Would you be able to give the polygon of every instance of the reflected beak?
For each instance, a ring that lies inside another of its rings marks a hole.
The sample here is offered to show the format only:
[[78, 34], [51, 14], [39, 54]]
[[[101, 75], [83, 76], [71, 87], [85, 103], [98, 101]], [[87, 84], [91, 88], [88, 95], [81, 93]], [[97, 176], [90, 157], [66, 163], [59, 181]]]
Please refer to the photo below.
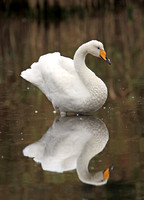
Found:
[[103, 179], [106, 180], [109, 178], [110, 173], [113, 169], [114, 168], [112, 164], [110, 167], [105, 170], [104, 169], [103, 175]]
[[109, 64], [111, 64], [111, 63], [110, 59], [107, 58], [106, 53], [105, 51], [101, 49], [100, 52], [100, 57], [104, 60]]

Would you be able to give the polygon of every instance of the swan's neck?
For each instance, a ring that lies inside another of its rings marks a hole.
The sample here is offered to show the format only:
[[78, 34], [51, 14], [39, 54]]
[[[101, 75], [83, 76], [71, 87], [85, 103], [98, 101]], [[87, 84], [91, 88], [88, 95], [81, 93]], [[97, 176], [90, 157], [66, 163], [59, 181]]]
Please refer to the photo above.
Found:
[[93, 156], [94, 157], [98, 152], [99, 154], [99, 151], [95, 152], [97, 151], [91, 151], [92, 149], [88, 147], [86, 147], [86, 148], [80, 155], [77, 161], [77, 172], [80, 180], [85, 183], [95, 185], [101, 185], [103, 184], [99, 182], [99, 176], [91, 175], [93, 174], [89, 173], [88, 167], [89, 163]]
[[86, 66], [85, 61], [86, 56], [89, 52], [89, 47], [87, 43], [79, 47], [74, 56], [74, 63], [75, 69], [79, 77], [82, 81], [84, 85], [85, 85], [87, 90], [91, 96], [91, 109], [93, 109], [94, 107], [92, 106], [98, 105], [95, 107], [95, 111], [96, 110], [98, 109], [104, 104], [107, 97], [107, 88], [103, 81], [98, 77]]
[[89, 52], [88, 49], [89, 51], [89, 46], [86, 42], [86, 44], [84, 44], [78, 48], [74, 56], [74, 64], [76, 71], [83, 82], [86, 86], [91, 91], [96, 89], [96, 91], [98, 87], [101, 86], [103, 87], [103, 83], [105, 88], [105, 85], [101, 79], [96, 76], [94, 72], [93, 72], [86, 66], [85, 61], [86, 56]]
[[95, 78], [96, 80], [96, 77], [94, 73], [86, 66], [85, 61], [86, 56], [89, 52], [88, 53], [88, 48], [87, 44], [84, 44], [78, 48], [74, 56], [74, 65], [77, 72], [79, 76], [86, 85], [89, 86], [91, 85], [91, 81], [90, 80], [94, 81]]
[[77, 172], [80, 179], [81, 180], [84, 182], [86, 182], [90, 180], [91, 178], [91, 176], [88, 169], [88, 166], [92, 156], [89, 154], [86, 155], [85, 152], [83, 155], [83, 152], [82, 152], [79, 157], [77, 161]]

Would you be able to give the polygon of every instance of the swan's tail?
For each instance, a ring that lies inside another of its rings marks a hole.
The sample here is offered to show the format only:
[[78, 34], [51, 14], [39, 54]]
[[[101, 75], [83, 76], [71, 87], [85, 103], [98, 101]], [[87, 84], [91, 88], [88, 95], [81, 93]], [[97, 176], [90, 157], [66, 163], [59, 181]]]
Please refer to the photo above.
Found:
[[30, 82], [39, 88], [42, 92], [46, 94], [46, 89], [45, 85], [47, 81], [47, 74], [54, 70], [55, 67], [57, 67], [59, 61], [60, 55], [59, 51], [54, 53], [51, 53], [44, 55], [39, 58], [38, 62], [33, 63], [29, 69], [25, 69], [27, 70], [21, 72], [20, 76], [26, 80]]
[[32, 67], [21, 72], [20, 76], [26, 80], [39, 87], [43, 82], [42, 76], [40, 71], [39, 69], [39, 65], [38, 63], [34, 63], [30, 66]]
[[45, 147], [45, 143], [37, 142], [34, 143], [27, 146], [23, 149], [23, 155], [34, 159], [36, 162], [39, 162], [44, 153]]

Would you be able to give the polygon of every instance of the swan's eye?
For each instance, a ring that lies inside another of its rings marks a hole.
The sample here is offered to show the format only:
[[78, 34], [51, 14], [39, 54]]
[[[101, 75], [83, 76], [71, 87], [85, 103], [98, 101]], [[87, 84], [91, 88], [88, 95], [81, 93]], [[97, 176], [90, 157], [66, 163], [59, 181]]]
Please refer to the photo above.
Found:
[[98, 46], [97, 49], [100, 49]]

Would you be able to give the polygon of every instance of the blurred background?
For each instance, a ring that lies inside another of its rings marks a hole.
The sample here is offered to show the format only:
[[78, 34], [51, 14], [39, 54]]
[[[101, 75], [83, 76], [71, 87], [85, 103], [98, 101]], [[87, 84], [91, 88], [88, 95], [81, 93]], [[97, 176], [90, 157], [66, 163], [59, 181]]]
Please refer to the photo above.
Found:
[[[0, 199], [51, 199], [113, 199], [139, 199], [144, 199], [144, 91], [144, 0], [138, 0], [42, 0], [1, 0], [0, 3]], [[73, 58], [74, 53], [80, 45], [92, 39], [97, 39], [103, 43], [108, 56], [113, 64], [109, 66], [101, 60], [88, 55], [86, 61], [87, 65], [106, 83], [109, 93], [108, 99], [106, 103], [95, 115], [105, 122], [109, 132], [109, 140], [106, 147], [103, 152], [93, 158], [90, 164], [90, 170], [97, 171], [105, 168], [113, 163], [114, 169], [106, 186], [99, 187], [87, 185], [83, 183], [78, 179], [76, 171], [72, 171], [63, 173], [54, 173], [47, 171], [43, 171], [39, 163], [38, 165], [31, 159], [24, 157], [22, 151], [24, 147], [40, 139], [52, 124], [55, 118], [52, 105], [38, 89], [20, 77], [21, 71], [29, 67], [32, 63], [37, 61], [41, 55], [56, 51], [61, 52], [62, 55]]]

